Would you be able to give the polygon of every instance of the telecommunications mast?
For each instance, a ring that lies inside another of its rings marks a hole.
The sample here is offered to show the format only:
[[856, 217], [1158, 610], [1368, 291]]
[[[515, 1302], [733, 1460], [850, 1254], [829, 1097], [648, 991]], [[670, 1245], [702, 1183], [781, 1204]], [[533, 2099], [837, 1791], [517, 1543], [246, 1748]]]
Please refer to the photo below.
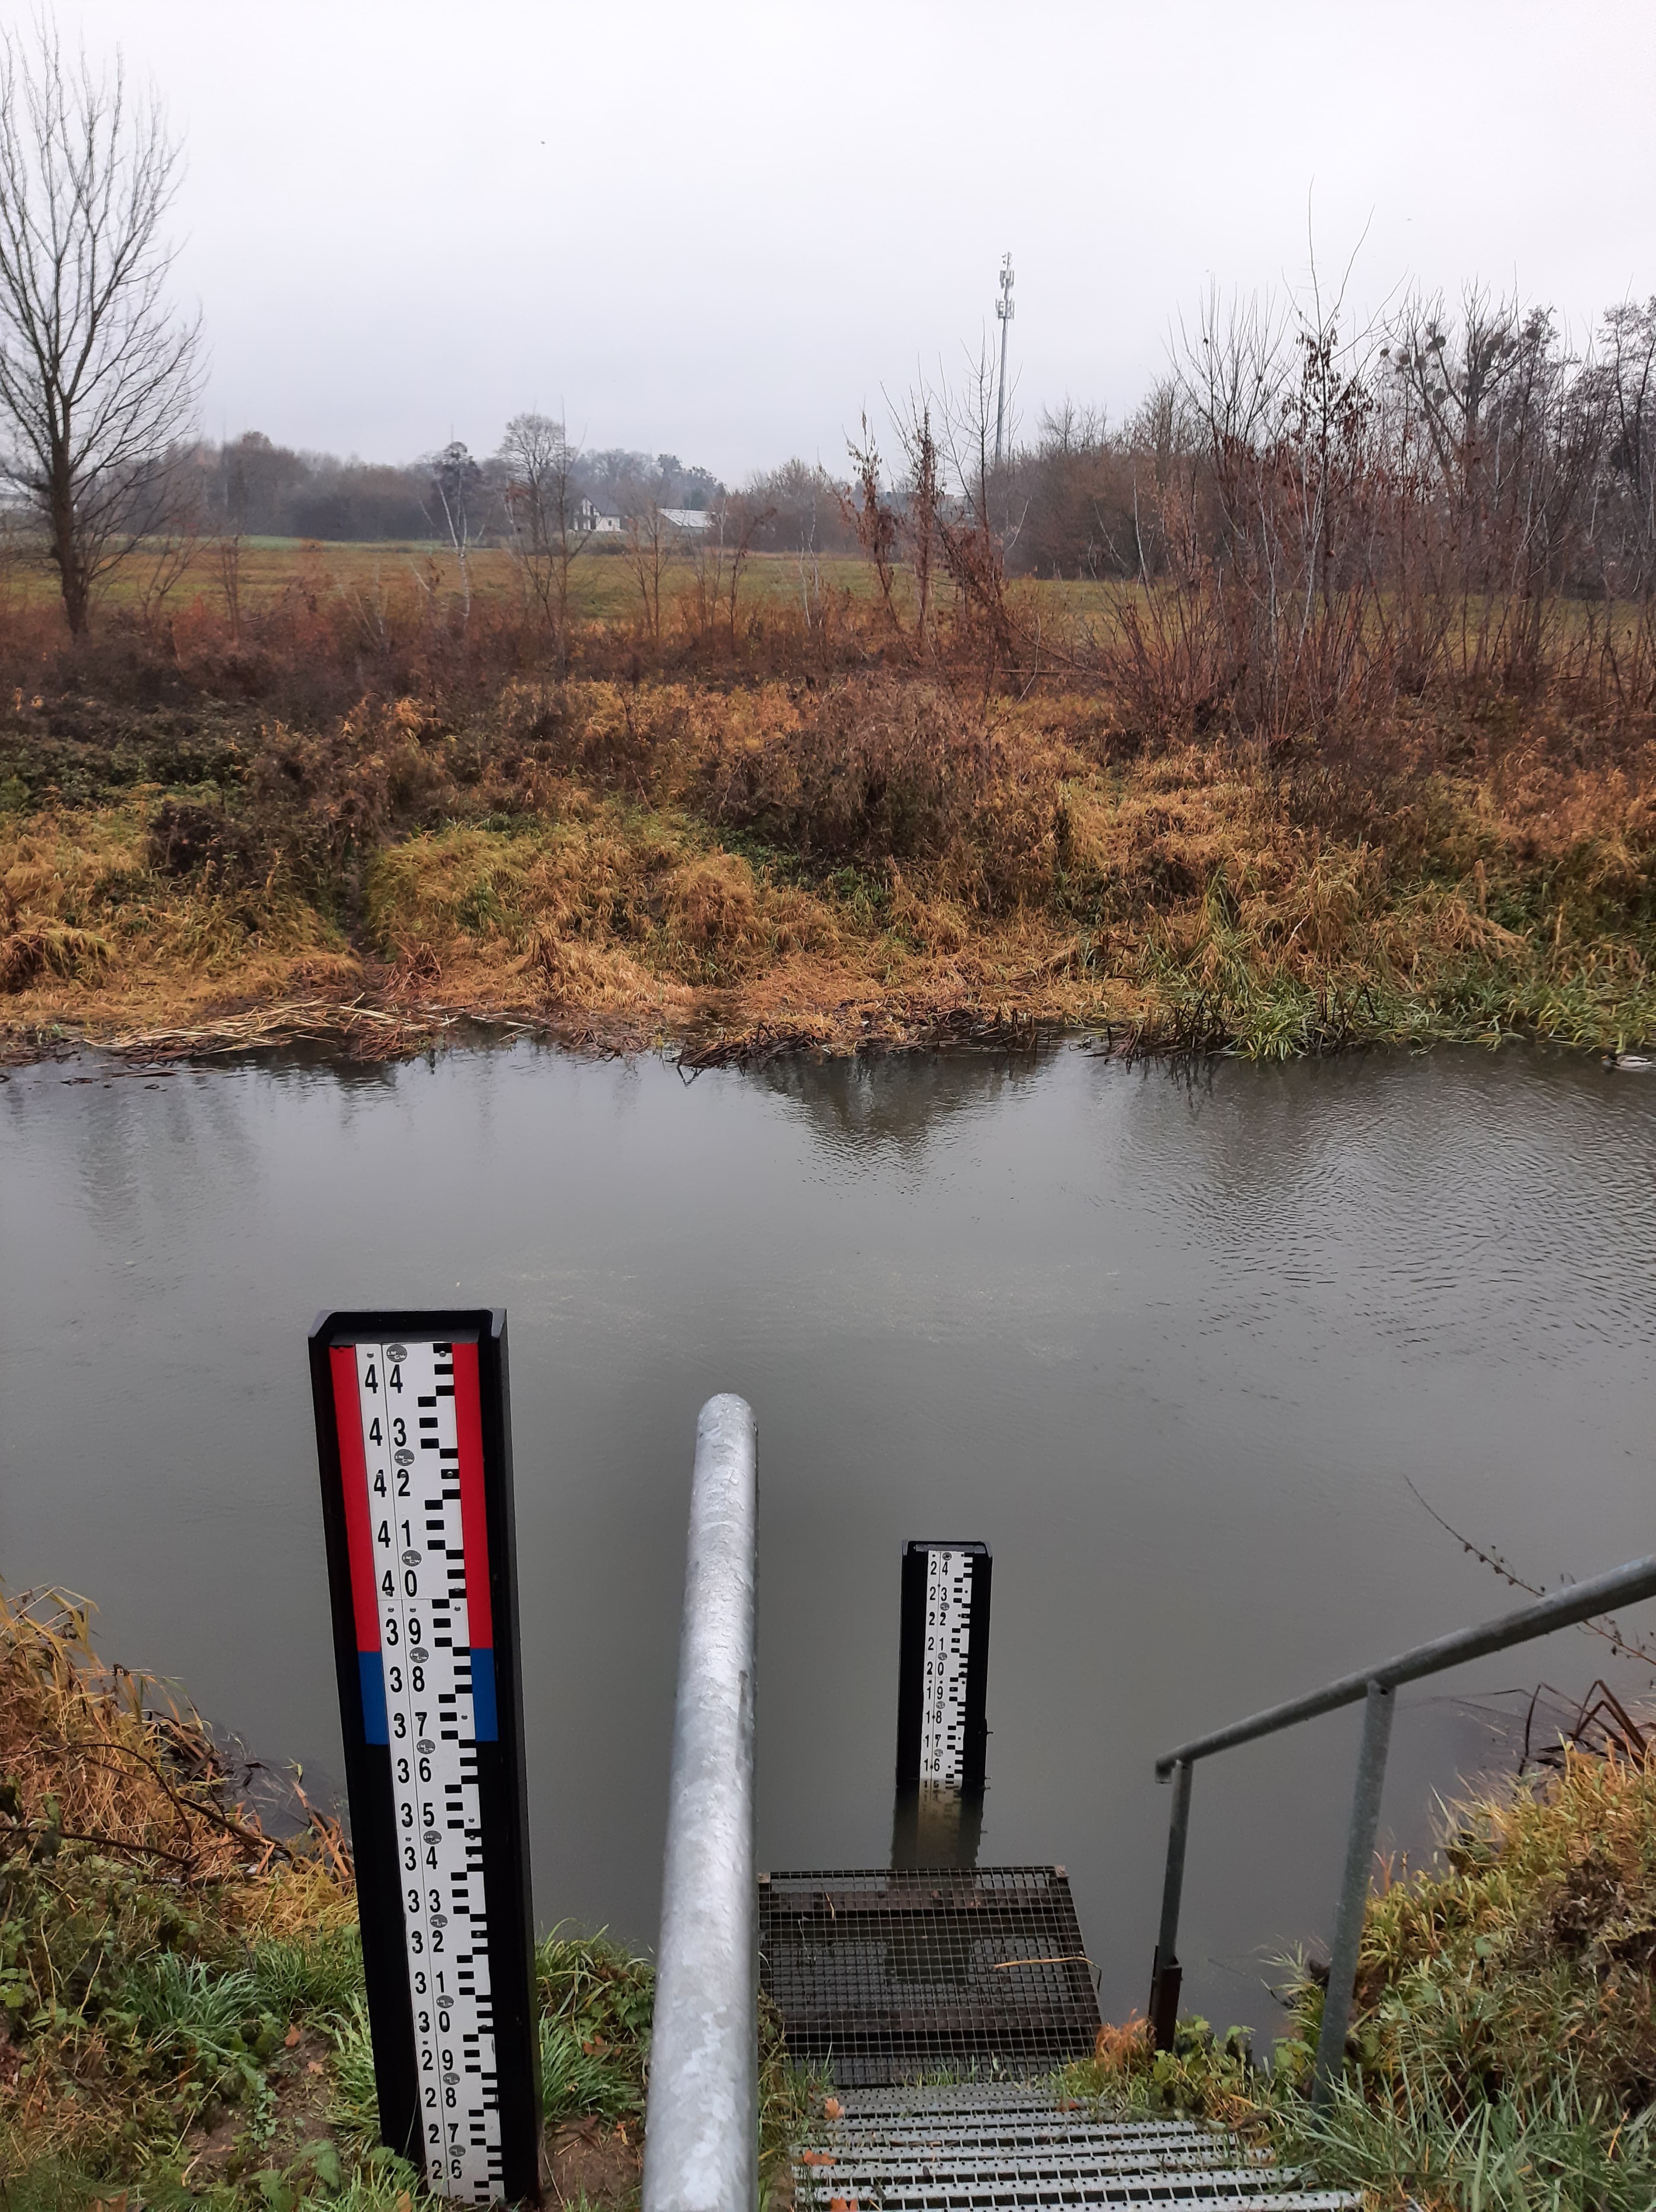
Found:
[[1014, 274], [1011, 253], [1003, 254], [998, 281], [1000, 295], [996, 303], [996, 313], [1001, 324], [1001, 352], [996, 415], [995, 465], [998, 469], [1002, 462], [1005, 423], [1008, 326], [1016, 310], [1013, 296]]

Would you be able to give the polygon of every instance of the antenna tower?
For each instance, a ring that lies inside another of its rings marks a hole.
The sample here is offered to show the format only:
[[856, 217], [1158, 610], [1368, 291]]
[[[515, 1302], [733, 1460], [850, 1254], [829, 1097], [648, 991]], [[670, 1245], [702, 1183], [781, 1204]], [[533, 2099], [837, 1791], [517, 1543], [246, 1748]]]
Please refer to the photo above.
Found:
[[1001, 324], [1000, 374], [998, 381], [994, 465], [998, 471], [1002, 459], [1006, 410], [1008, 343], [1008, 328], [1016, 309], [1013, 297], [1014, 276], [1012, 257], [1009, 252], [1002, 256], [998, 282], [1000, 295], [996, 303], [996, 313]]

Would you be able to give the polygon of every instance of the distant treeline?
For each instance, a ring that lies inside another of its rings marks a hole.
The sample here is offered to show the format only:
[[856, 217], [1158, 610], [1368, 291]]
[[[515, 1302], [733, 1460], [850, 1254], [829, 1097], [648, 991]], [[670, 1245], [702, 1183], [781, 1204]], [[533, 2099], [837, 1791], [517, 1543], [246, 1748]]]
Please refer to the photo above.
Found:
[[[1385, 329], [1354, 340], [1334, 324], [1257, 305], [1207, 311], [1184, 354], [1123, 422], [1066, 399], [992, 459], [993, 380], [911, 394], [894, 423], [889, 468], [867, 428], [845, 476], [795, 458], [734, 488], [673, 454], [563, 445], [561, 426], [520, 416], [552, 434], [562, 456], [558, 514], [566, 522], [581, 500], [624, 521], [653, 509], [709, 511], [724, 540], [753, 552], [841, 554], [869, 550], [871, 482], [903, 557], [934, 498], [941, 520], [977, 518], [1007, 575], [1157, 579], [1215, 564], [1315, 580], [1323, 594], [1401, 562], [1414, 572], [1428, 552], [1457, 586], [1507, 590], [1546, 583], [1642, 597], [1656, 565], [1656, 300], [1610, 309], [1589, 347], [1572, 347], [1549, 311], [1470, 291], [1453, 307], [1439, 300], [1407, 302]], [[413, 464], [387, 465], [288, 448], [258, 432], [194, 451], [200, 503], [210, 529], [326, 541], [451, 538], [457, 496], [476, 538], [506, 543], [522, 522], [512, 502], [521, 473], [509, 429], [499, 454], [478, 460], [455, 444]]]
[[[442, 494], [458, 481], [467, 488], [473, 528], [485, 539], [506, 530], [503, 500], [511, 479], [511, 464], [500, 455], [475, 460], [463, 444], [453, 444], [415, 463], [383, 464], [283, 446], [252, 429], [221, 445], [203, 443], [194, 447], [188, 479], [207, 526], [214, 532], [337, 542], [447, 538], [450, 533]], [[651, 501], [663, 509], [709, 508], [724, 498], [726, 487], [710, 471], [669, 455], [611, 449], [580, 453], [572, 478], [572, 493], [614, 514]]]

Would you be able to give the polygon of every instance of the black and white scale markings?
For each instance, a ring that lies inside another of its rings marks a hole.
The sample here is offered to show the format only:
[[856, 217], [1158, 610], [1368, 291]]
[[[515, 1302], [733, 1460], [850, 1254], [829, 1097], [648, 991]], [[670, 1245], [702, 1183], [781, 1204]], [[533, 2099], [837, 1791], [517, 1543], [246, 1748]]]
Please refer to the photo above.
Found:
[[971, 1554], [963, 1550], [933, 1548], [926, 1553], [925, 1622], [920, 1751], [920, 1779], [922, 1784], [961, 1785], [965, 1777], [967, 1671], [972, 1616]]
[[[492, 1648], [488, 1685], [475, 1685], [466, 1565], [484, 1557], [477, 1531], [468, 1547], [463, 1518], [453, 1345], [410, 1341], [355, 1346], [395, 1815], [425, 2172], [433, 2191], [487, 2204], [502, 2195], [502, 2149], [478, 1774], [476, 1687], [483, 1687], [492, 1735]], [[493, 1644], [486, 1626], [478, 1646]]]
[[958, 1540], [911, 1540], [903, 1547], [896, 1778], [901, 1817], [906, 1818], [906, 1792], [918, 1789], [924, 1801], [935, 1795], [958, 1802], [979, 1796], [984, 1787], [987, 1740], [986, 1705], [992, 1562], [986, 1543]]

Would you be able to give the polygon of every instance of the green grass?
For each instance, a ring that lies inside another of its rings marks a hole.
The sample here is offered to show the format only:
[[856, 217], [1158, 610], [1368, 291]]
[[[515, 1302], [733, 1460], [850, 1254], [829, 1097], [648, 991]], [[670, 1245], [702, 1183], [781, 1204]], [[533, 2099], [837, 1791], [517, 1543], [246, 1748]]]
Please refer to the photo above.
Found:
[[369, 2152], [379, 2142], [379, 2124], [371, 2029], [363, 1991], [359, 1983], [333, 2024], [333, 2089], [332, 2118], [338, 2134], [361, 2153]]
[[1647, 2212], [1656, 2201], [1656, 2107], [1628, 2113], [1584, 2083], [1581, 2068], [1565, 2052], [1549, 2077], [1522, 2091], [1448, 2100], [1428, 2065], [1402, 2067], [1379, 2097], [1355, 2069], [1337, 2086], [1327, 2108], [1313, 2112], [1305, 2094], [1311, 2051], [1298, 2038], [1284, 2039], [1274, 2073], [1253, 2069], [1244, 2030], [1216, 2039], [1202, 2021], [1181, 2021], [1177, 2046], [1147, 2067], [1103, 2076], [1091, 2065], [1070, 2069], [1054, 2083], [1060, 2095], [1099, 2100], [1100, 2112], [1149, 2120], [1180, 2114], [1231, 2126], [1312, 2186], [1361, 2191], [1367, 2205], [1402, 2212], [1410, 2206], [1465, 2212]]
[[250, 1973], [259, 2002], [271, 2011], [287, 2020], [304, 2014], [320, 2022], [341, 2021], [348, 2015], [362, 1989], [361, 1940], [354, 1926], [331, 1928], [308, 1936], [279, 1937], [261, 1942], [253, 1950]]
[[[49, 1881], [20, 1881], [15, 1861], [0, 1863], [8, 1917], [0, 1921], [0, 2000], [31, 2063], [49, 2069], [53, 2100], [73, 2104], [88, 2036], [97, 2036], [96, 2070], [123, 2084], [125, 2122], [34, 2156], [14, 2136], [0, 2184], [3, 2212], [79, 2212], [121, 2194], [130, 2212], [290, 2212], [325, 2203], [342, 2212], [388, 2212], [424, 2197], [417, 2172], [380, 2145], [372, 2042], [356, 1928], [338, 1925], [237, 1946], [223, 1931], [201, 1926], [186, 1934], [205, 1954], [157, 1948], [148, 1883], [91, 1854], [57, 1854]], [[589, 2116], [641, 2137], [654, 1975], [650, 1963], [601, 1934], [587, 1938], [559, 1928], [535, 1950], [545, 2123], [548, 2131]], [[292, 2027], [314, 2033], [329, 2047], [325, 2134], [277, 2164], [269, 2153], [277, 2112], [271, 2073]], [[768, 2201], [788, 2171], [788, 2149], [801, 2131], [813, 2082], [788, 2063], [775, 2021], [767, 2021], [762, 2055], [762, 2158]], [[237, 2141], [227, 2170], [208, 2183], [192, 2178], [195, 2131], [233, 2113]], [[100, 1911], [122, 1883], [128, 1893], [125, 1918]], [[88, 1900], [103, 1939], [88, 1946]]]
[[[1340, 956], [1310, 978], [1258, 927], [1217, 878], [1209, 887], [1200, 926], [1181, 939], [1152, 925], [1142, 939], [1135, 978], [1154, 1005], [1141, 1039], [1149, 1048], [1226, 1050], [1254, 1059], [1289, 1059], [1367, 1044], [1422, 1046], [1437, 1042], [1495, 1043], [1522, 1036], [1579, 1048], [1621, 1050], [1656, 1034], [1656, 937], [1647, 915], [1622, 916], [1620, 931], [1586, 945], [1554, 950], [1546, 929], [1513, 930], [1512, 941], [1498, 949], [1446, 947], [1433, 942], [1428, 927], [1437, 899], [1430, 886], [1360, 918]], [[1407, 930], [1418, 916], [1416, 948], [1407, 969], [1391, 955], [1383, 939], [1393, 919]]]
[[1172, 2051], [1151, 2054], [1140, 2024], [1105, 2033], [1100, 2057], [1062, 2076], [1064, 2089], [1136, 2114], [1199, 2114], [1270, 2145], [1283, 2164], [1309, 2166], [1323, 2186], [1359, 2189], [1387, 2212], [1414, 2203], [1481, 2212], [1648, 2212], [1656, 2193], [1656, 1759], [1602, 1759], [1569, 1751], [1560, 1771], [1457, 1807], [1437, 1863], [1370, 1898], [1360, 1957], [1356, 2000], [1342, 2079], [1327, 2108], [1313, 2112], [1306, 2094], [1321, 2019], [1322, 1990], [1303, 1960], [1288, 1961], [1288, 2031], [1275, 2045], [1269, 2068], [1256, 2067], [1244, 2032], [1217, 2039], [1202, 2021], [1182, 2021]]
[[556, 1929], [536, 1948], [535, 1981], [539, 2008], [543, 2111], [549, 2127], [590, 2112], [611, 2123], [642, 2116], [645, 2063], [654, 1994], [654, 1972], [648, 1964], [603, 1936], [582, 1939]]
[[1629, 2118], [1583, 2089], [1576, 2067], [1564, 2057], [1557, 2078], [1532, 2094], [1482, 2099], [1461, 2113], [1446, 2111], [1425, 2082], [1401, 2076], [1395, 2101], [1375, 2106], [1355, 2084], [1342, 2084], [1324, 2115], [1289, 2115], [1279, 2130], [1283, 2158], [1308, 2166], [1324, 2181], [1362, 2190], [1389, 2203], [1407, 2197], [1469, 2208], [1469, 2212], [1647, 2212], [1656, 2201], [1656, 2114], [1650, 2107]]

